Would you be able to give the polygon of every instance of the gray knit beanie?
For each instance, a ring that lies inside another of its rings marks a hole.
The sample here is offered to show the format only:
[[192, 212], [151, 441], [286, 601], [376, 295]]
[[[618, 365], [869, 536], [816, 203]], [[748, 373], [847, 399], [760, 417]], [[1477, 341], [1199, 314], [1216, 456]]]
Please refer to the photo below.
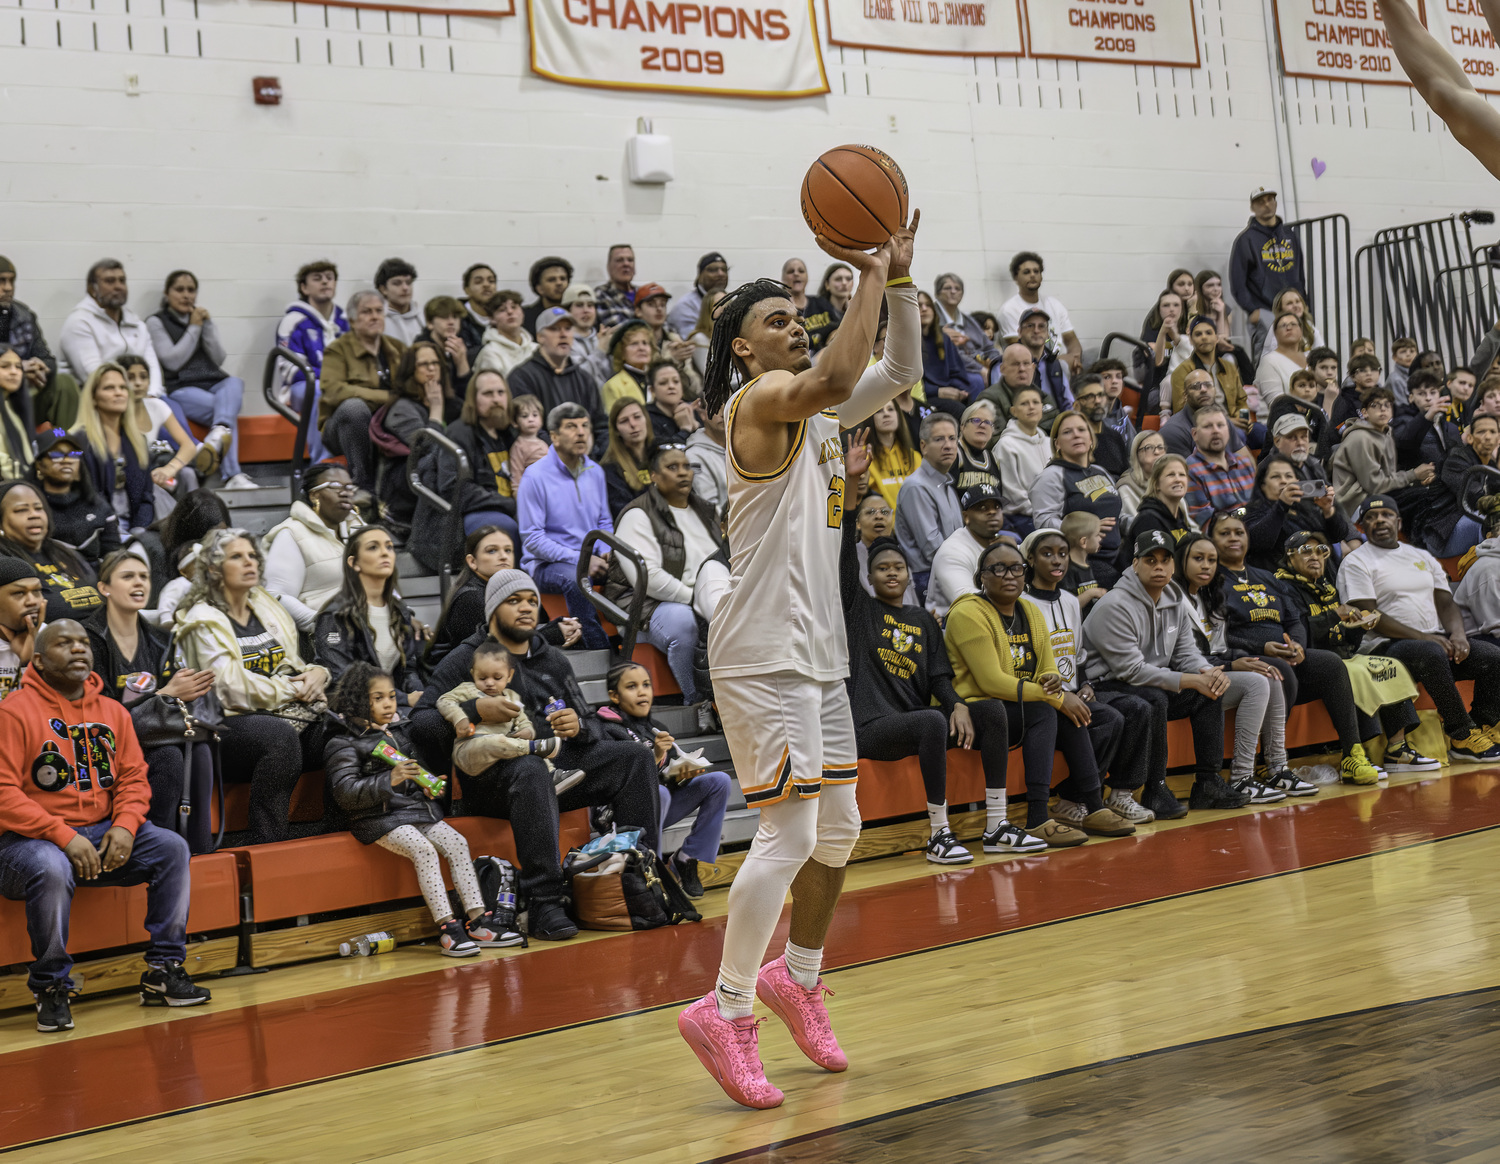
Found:
[[519, 591], [530, 590], [540, 596], [540, 589], [528, 573], [517, 569], [498, 570], [489, 580], [486, 587], [484, 607], [486, 627], [493, 619], [494, 613], [507, 598]]

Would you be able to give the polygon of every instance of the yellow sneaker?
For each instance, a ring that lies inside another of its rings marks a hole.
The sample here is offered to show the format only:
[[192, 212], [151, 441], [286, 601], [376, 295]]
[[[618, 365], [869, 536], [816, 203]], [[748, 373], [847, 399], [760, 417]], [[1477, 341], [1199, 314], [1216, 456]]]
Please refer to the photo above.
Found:
[[1347, 784], [1374, 785], [1379, 782], [1379, 770], [1368, 760], [1362, 744], [1354, 744], [1342, 759], [1339, 766], [1342, 782]]
[[1480, 762], [1493, 762], [1500, 759], [1500, 747], [1487, 731], [1482, 728], [1476, 727], [1463, 739], [1450, 738], [1449, 749], [1449, 762], [1469, 763]]

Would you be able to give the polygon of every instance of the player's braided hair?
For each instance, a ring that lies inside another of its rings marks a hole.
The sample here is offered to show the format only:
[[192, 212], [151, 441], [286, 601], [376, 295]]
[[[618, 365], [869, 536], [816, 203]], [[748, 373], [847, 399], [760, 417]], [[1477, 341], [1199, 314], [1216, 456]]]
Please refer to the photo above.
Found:
[[714, 308], [709, 350], [703, 380], [702, 396], [707, 415], [714, 416], [727, 404], [736, 386], [736, 380], [744, 374], [744, 366], [731, 349], [732, 341], [740, 335], [745, 320], [756, 303], [773, 298], [791, 298], [791, 289], [778, 281], [762, 278], [743, 285], [726, 295]]

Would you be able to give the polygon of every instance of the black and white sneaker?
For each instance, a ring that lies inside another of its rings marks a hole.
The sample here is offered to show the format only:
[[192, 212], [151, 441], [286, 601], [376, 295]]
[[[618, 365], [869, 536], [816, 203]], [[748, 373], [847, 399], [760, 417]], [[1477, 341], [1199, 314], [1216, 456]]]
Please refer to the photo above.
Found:
[[704, 888], [697, 870], [698, 864], [696, 859], [685, 857], [678, 853], [672, 857], [671, 868], [683, 890], [689, 898], [698, 899], [704, 897]]
[[575, 786], [583, 780], [586, 774], [583, 769], [571, 769], [555, 768], [553, 772], [554, 789], [555, 795], [560, 795]]
[[1423, 771], [1432, 771], [1440, 769], [1442, 765], [1440, 761], [1426, 756], [1416, 751], [1407, 740], [1403, 739], [1401, 744], [1386, 750], [1381, 767], [1390, 772]]
[[1262, 781], [1265, 787], [1280, 791], [1292, 797], [1305, 797], [1317, 795], [1318, 790], [1317, 786], [1301, 779], [1291, 769], [1282, 769], [1281, 771], [1271, 774]]
[[439, 949], [442, 954], [453, 957], [466, 957], [479, 955], [481, 951], [478, 941], [470, 935], [465, 923], [456, 917], [451, 917], [439, 925]]
[[514, 912], [494, 909], [466, 922], [468, 937], [481, 948], [498, 948], [528, 945], [525, 936], [516, 928]]
[[1276, 803], [1286, 799], [1287, 793], [1277, 788], [1260, 783], [1253, 779], [1244, 779], [1232, 783], [1230, 787], [1234, 792], [1248, 796], [1250, 804], [1263, 804]]
[[1007, 821], [1002, 823], [994, 830], [983, 835], [982, 845], [984, 853], [1044, 853], [1049, 847], [1045, 841], [1021, 829]]
[[159, 1006], [180, 1007], [199, 1005], [211, 1000], [211, 992], [194, 984], [180, 963], [169, 963], [164, 966], [151, 966], [140, 978], [141, 1004], [147, 1006]]
[[36, 1030], [43, 1033], [65, 1032], [74, 1028], [69, 999], [75, 993], [69, 981], [65, 980], [47, 987], [35, 995], [37, 1014]]
[[943, 865], [952, 865], [968, 863], [974, 859], [972, 853], [960, 844], [950, 829], [944, 828], [932, 836], [925, 850], [927, 862]]

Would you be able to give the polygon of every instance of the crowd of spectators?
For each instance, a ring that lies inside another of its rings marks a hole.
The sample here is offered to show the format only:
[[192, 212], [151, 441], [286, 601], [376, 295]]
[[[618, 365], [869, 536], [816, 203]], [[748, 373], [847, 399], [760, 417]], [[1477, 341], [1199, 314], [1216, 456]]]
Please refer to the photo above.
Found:
[[[607, 716], [585, 701], [565, 652], [612, 645], [579, 573], [623, 609], [641, 600], [639, 638], [658, 647], [701, 727], [713, 726], [706, 629], [730, 576], [725, 416], [708, 414], [699, 393], [714, 308], [731, 278], [724, 255], [705, 253], [685, 296], [637, 279], [633, 249], [610, 247], [606, 282], [590, 288], [559, 255], [532, 264], [527, 299], [478, 262], [462, 274], [463, 297], [417, 298], [415, 266], [392, 258], [340, 307], [335, 264], [307, 263], [279, 328], [277, 389], [292, 408], [315, 410], [302, 495], [261, 539], [235, 528], [212, 490], [254, 488], [237, 463], [241, 381], [222, 372], [224, 349], [191, 272], [173, 271], [155, 316], [135, 316], [120, 263], [97, 262], [52, 354], [0, 258], [0, 695], [0, 736], [31, 701], [85, 688], [123, 735], [163, 697], [218, 699], [223, 779], [249, 785], [249, 844], [285, 839], [292, 791], [303, 772], [328, 769], [327, 820], [414, 861], [449, 955], [511, 940], [463, 883], [464, 919], [431, 887], [467, 853], [417, 776], [462, 768], [465, 810], [512, 820], [534, 937], [571, 937], [557, 852], [558, 811], [587, 806], [658, 845], [664, 821], [699, 811], [691, 842], [673, 860], [681, 884], [700, 893], [695, 864], [715, 851], [729, 783], [715, 773], [691, 796], [667, 779], [674, 742], [650, 720], [653, 693], [644, 668], [612, 672]], [[1009, 264], [1017, 292], [994, 312], [966, 310], [963, 278], [944, 272], [919, 299], [921, 376], [847, 439], [841, 578], [861, 757], [920, 761], [936, 863], [971, 860], [947, 824], [947, 747], [976, 747], [986, 774], [985, 852], [1028, 852], [1132, 832], [1141, 822], [1316, 793], [1287, 767], [1285, 718], [1298, 703], [1321, 699], [1337, 727], [1343, 779], [1359, 785], [1439, 764], [1409, 744], [1416, 681], [1435, 699], [1453, 760], [1500, 760], [1500, 505], [1500, 371], [1490, 374], [1500, 326], [1465, 368], [1399, 339], [1388, 374], [1367, 340], [1343, 363], [1314, 325], [1296, 242], [1259, 190], [1225, 276], [1173, 270], [1146, 316], [1131, 362], [1086, 357], [1065, 303], [1044, 291], [1044, 258], [1024, 251]], [[200, 797], [205, 764], [158, 746], [128, 758], [114, 804], [64, 807], [23, 787], [21, 750], [0, 760], [0, 874], [35, 866], [86, 878], [67, 837], [133, 831], [160, 857], [179, 803]], [[395, 554], [433, 551], [403, 466], [427, 428], [456, 442], [471, 469], [461, 491], [440, 456], [418, 469], [463, 515], [462, 571], [432, 629], [401, 599]], [[806, 262], [790, 258], [781, 270], [816, 359], [849, 304], [854, 274], [834, 263], [813, 290]], [[1186, 805], [1167, 788], [1166, 724], [1191, 720], [1196, 778]], [[1009, 822], [1005, 767], [1019, 743], [1028, 791], [1025, 827]], [[173, 924], [153, 932], [152, 963], [185, 992]], [[33, 968], [33, 986], [55, 1004], [66, 961], [50, 954]], [[1236, 711], [1230, 778], [1223, 776], [1225, 710]], [[1070, 774], [1051, 807], [1053, 751], [1064, 754]], [[1145, 725], [1147, 748], [1121, 746], [1126, 721]], [[545, 622], [542, 594], [561, 595], [568, 616]], [[186, 846], [207, 848], [206, 811], [188, 832]], [[1468, 572], [1453, 594], [1440, 556]], [[69, 862], [36, 856], [45, 837]], [[1384, 734], [1384, 769], [1365, 749]], [[1475, 681], [1467, 707], [1454, 683]]]

